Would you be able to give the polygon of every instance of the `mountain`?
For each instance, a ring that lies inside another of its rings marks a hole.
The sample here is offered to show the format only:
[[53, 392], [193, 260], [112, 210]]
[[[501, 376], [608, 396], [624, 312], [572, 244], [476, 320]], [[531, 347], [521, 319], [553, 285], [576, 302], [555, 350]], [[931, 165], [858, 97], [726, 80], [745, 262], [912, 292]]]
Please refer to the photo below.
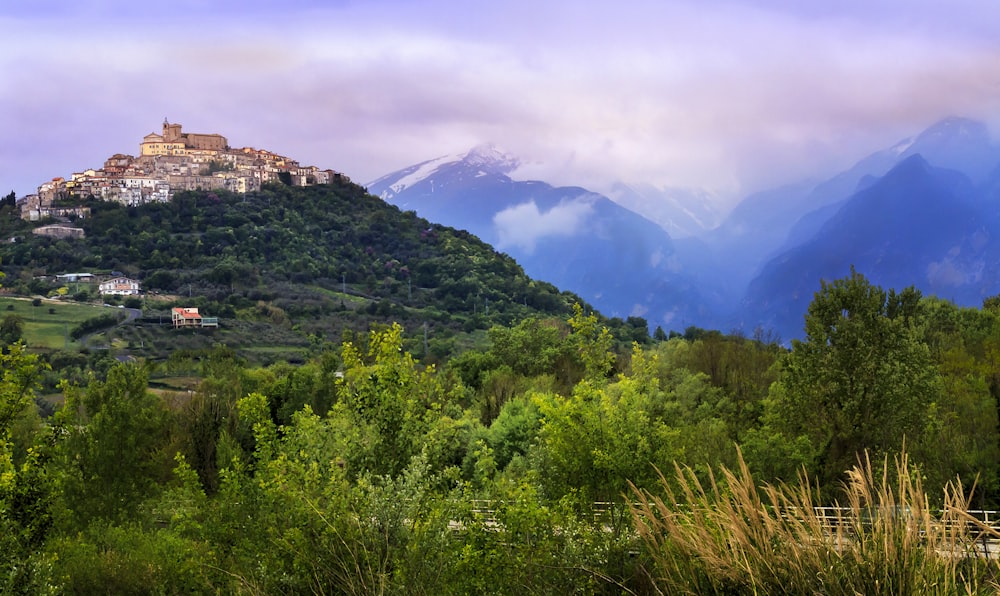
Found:
[[514, 181], [509, 175], [518, 165], [518, 159], [486, 144], [461, 155], [443, 157], [421, 163], [387, 175], [367, 184], [368, 190], [400, 208], [414, 210], [422, 217], [467, 230], [515, 258], [528, 274], [577, 293], [609, 316], [648, 318], [653, 325], [680, 326], [697, 323], [706, 324], [717, 307], [718, 298], [702, 292], [676, 259], [673, 240], [661, 226], [615, 203], [607, 197], [579, 187], [555, 187], [540, 181]]
[[983, 298], [1000, 292], [1000, 274], [996, 273], [1000, 258], [1000, 219], [995, 215], [997, 176], [988, 177], [977, 186], [966, 173], [933, 166], [918, 153], [903, 159], [891, 171], [849, 197], [809, 240], [769, 260], [749, 286], [742, 310], [744, 320], [776, 329], [784, 338], [800, 336], [803, 316], [821, 279], [830, 280], [847, 275], [852, 267], [882, 287], [900, 289], [912, 285], [924, 292], [965, 305], [979, 305]]
[[[983, 183], [1000, 161], [1000, 147], [991, 140], [987, 127], [982, 123], [963, 118], [952, 117], [938, 122], [914, 137], [904, 139], [890, 147], [867, 156], [849, 169], [819, 183], [805, 181], [754, 194], [741, 201], [718, 227], [702, 237], [703, 245], [698, 245], [694, 251], [698, 259], [707, 260], [706, 249], [711, 256], [711, 266], [702, 269], [713, 273], [700, 281], [705, 284], [741, 292], [769, 259], [810, 239], [830, 217], [834, 215], [849, 197], [868, 186], [907, 159], [919, 155], [930, 164], [964, 173], [974, 185]], [[678, 247], [682, 254], [686, 253], [685, 247]], [[731, 299], [739, 294], [728, 293]]]
[[663, 188], [648, 184], [627, 184], [623, 182], [616, 182], [608, 192], [607, 196], [620, 205], [639, 214], [661, 226], [675, 239], [702, 235], [720, 224], [722, 217], [716, 205], [715, 197], [705, 191], [694, 189], [672, 188]]
[[[512, 194], [513, 182], [507, 175], [519, 166], [519, 160], [488, 144], [476, 147], [464, 154], [444, 156], [424, 162], [384, 176], [366, 185], [369, 192], [402, 209], [415, 211], [427, 219], [470, 231], [489, 242], [480, 231], [482, 221], [491, 221], [495, 213], [494, 196], [501, 195], [506, 206], [512, 202], [506, 196]], [[487, 198], [475, 193], [487, 188], [491, 196]]]

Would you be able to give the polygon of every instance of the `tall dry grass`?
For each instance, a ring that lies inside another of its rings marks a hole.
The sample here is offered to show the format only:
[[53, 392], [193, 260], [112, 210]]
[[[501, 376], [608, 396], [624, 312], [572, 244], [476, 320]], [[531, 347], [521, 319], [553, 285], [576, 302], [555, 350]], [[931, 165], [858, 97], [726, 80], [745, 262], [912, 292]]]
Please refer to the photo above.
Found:
[[839, 508], [819, 508], [819, 493], [803, 474], [797, 486], [756, 484], [740, 454], [737, 470], [721, 469], [720, 476], [712, 475], [704, 487], [690, 468], [676, 467], [676, 483], [660, 476], [665, 498], [632, 487], [637, 499], [631, 510], [638, 531], [650, 556], [649, 573], [660, 594], [734, 594], [913, 595], [997, 593], [997, 560], [982, 555], [982, 537], [998, 537], [995, 532], [968, 514], [969, 497], [955, 483], [944, 490], [944, 508], [932, 509], [919, 479], [913, 477], [905, 454], [874, 468], [866, 455], [848, 474], [844, 487], [844, 499]]

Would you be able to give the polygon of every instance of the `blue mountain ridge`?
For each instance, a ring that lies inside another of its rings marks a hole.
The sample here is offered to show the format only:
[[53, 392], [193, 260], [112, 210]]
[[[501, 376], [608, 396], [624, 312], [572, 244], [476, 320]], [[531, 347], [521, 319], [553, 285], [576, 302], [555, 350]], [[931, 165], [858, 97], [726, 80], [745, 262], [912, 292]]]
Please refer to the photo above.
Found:
[[681, 259], [697, 258], [704, 274], [698, 281], [705, 286], [722, 288], [728, 301], [738, 301], [752, 279], [762, 272], [761, 267], [772, 258], [810, 239], [820, 228], [855, 192], [873, 183], [903, 161], [915, 155], [920, 155], [931, 164], [964, 172], [974, 183], [981, 183], [1000, 160], [1000, 148], [991, 141], [985, 124], [965, 118], [952, 117], [941, 120], [914, 137], [902, 140], [891, 147], [874, 153], [860, 160], [852, 167], [821, 182], [801, 181], [750, 195], [739, 203], [719, 226], [688, 245], [682, 241], [677, 244]]
[[708, 320], [721, 310], [718, 298], [704, 294], [676, 258], [673, 240], [660, 226], [600, 195], [579, 187], [555, 187], [540, 181], [513, 181], [507, 174], [516, 164], [516, 160], [489, 148], [477, 148], [462, 156], [432, 160], [385, 176], [367, 185], [370, 192], [401, 208], [413, 210], [429, 220], [465, 229], [516, 259], [529, 275], [575, 292], [609, 316], [641, 316], [652, 325], [673, 328]]
[[933, 166], [919, 154], [906, 158], [883, 177], [846, 200], [809, 240], [780, 254], [767, 262], [758, 276], [749, 285], [739, 313], [743, 321], [773, 329], [785, 338], [798, 337], [802, 334], [803, 317], [821, 280], [830, 280], [847, 275], [852, 265], [873, 283], [889, 288], [901, 289], [913, 285], [925, 293], [952, 300], [961, 305], [979, 305], [983, 298], [1000, 292], [1000, 276], [994, 273], [1000, 257], [1000, 245], [991, 238], [1000, 236], [997, 218], [988, 216], [988, 203], [982, 187], [977, 187], [965, 173]]

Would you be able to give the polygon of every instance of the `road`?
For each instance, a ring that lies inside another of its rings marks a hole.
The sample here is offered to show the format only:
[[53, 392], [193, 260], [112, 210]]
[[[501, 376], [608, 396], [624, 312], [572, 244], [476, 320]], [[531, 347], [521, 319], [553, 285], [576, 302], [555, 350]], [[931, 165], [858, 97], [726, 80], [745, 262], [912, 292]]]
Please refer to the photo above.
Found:
[[[119, 310], [123, 310], [125, 313], [125, 318], [118, 322], [115, 327], [130, 323], [143, 315], [141, 309], [120, 307]], [[97, 334], [106, 332], [107, 328], [84, 335], [80, 339], [80, 343], [84, 348], [93, 349], [109, 349], [110, 346], [106, 345], [100, 346], [90, 346], [89, 342], [92, 337]], [[107, 305], [108, 308], [114, 308], [113, 306]]]

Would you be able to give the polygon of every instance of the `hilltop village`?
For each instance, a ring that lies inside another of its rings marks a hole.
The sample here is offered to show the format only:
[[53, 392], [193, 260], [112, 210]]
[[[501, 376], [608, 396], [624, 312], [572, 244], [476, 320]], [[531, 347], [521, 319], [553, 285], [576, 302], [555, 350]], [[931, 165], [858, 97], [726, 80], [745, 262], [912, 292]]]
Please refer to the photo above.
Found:
[[66, 203], [65, 199], [93, 197], [130, 205], [169, 200], [175, 191], [223, 189], [238, 193], [258, 191], [263, 183], [280, 181], [297, 186], [329, 183], [336, 177], [343, 179], [344, 175], [328, 169], [300, 165], [297, 161], [268, 151], [247, 147], [232, 149], [223, 135], [183, 132], [182, 125], [164, 119], [161, 133], [152, 132], [144, 137], [139, 147], [139, 157], [117, 153], [108, 158], [100, 169], [89, 169], [72, 174], [69, 179], [58, 177], [39, 185], [37, 194], [28, 195], [19, 201], [22, 219], [36, 221], [48, 217], [86, 217], [88, 208]]

